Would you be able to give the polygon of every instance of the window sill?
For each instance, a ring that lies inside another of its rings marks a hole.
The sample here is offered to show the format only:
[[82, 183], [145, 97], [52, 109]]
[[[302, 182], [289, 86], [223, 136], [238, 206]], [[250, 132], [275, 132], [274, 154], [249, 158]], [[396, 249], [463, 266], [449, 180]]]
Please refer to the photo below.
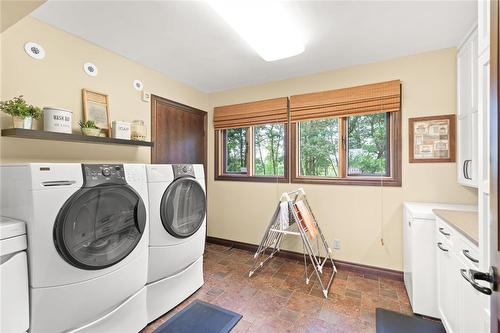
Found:
[[341, 185], [364, 186], [373, 186], [396, 187], [401, 187], [402, 185], [401, 179], [389, 178], [382, 178], [360, 177], [338, 178], [312, 177], [292, 177], [291, 183], [306, 184], [333, 185]]
[[234, 174], [225, 174], [221, 175], [216, 175], [215, 177], [215, 181], [227, 181], [250, 182], [255, 182], [276, 183], [289, 183], [289, 182], [288, 178], [281, 176], [282, 177], [266, 176], [250, 176]]

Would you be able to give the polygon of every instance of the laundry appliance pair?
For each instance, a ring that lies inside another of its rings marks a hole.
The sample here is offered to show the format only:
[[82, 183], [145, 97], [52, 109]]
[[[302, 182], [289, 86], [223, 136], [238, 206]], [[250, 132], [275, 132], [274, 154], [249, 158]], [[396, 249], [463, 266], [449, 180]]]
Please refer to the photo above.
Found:
[[90, 164], [59, 163], [35, 163], [18, 165], [1, 165], [1, 215], [26, 222], [27, 229], [30, 290], [30, 332], [138, 332], [149, 322], [166, 312], [186, 298], [203, 284], [202, 265], [206, 219], [206, 201], [203, 166], [197, 165]]

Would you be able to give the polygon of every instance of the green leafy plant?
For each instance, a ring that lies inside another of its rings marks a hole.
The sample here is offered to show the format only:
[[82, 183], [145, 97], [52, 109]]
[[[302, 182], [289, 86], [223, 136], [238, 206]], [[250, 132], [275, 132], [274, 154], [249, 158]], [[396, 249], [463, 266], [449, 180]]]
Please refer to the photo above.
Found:
[[35, 119], [39, 119], [42, 114], [42, 109], [29, 104], [25, 101], [22, 95], [12, 99], [8, 101], [0, 101], [0, 111], [4, 112], [14, 117], [26, 118], [31, 117]]
[[94, 121], [90, 120], [86, 121], [80, 120], [79, 123], [80, 128], [85, 128], [98, 129]]

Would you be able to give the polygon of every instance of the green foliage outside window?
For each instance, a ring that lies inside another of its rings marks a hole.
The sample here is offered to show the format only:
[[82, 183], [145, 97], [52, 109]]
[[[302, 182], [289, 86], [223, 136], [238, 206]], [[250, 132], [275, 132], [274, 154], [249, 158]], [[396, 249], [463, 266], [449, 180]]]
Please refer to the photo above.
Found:
[[229, 129], [225, 130], [226, 156], [226, 168], [225, 172], [230, 173], [246, 173], [247, 163], [247, 134], [248, 128], [236, 128], [234, 129]]
[[300, 144], [300, 175], [305, 176], [316, 176], [339, 177], [339, 122], [338, 118], [330, 118], [332, 119], [313, 120], [300, 122], [299, 126]]
[[284, 176], [284, 157], [285, 153], [284, 144], [284, 124], [267, 124], [265, 125], [254, 127], [254, 165], [255, 167], [254, 174], [258, 176]]
[[[388, 157], [389, 114], [385, 113], [378, 114], [364, 115], [347, 117], [345, 132], [340, 134], [340, 122], [346, 118], [332, 118], [299, 122], [298, 129], [299, 153], [299, 176], [341, 177], [339, 170], [340, 163], [345, 163], [347, 168], [347, 176], [388, 176], [390, 171]], [[253, 133], [249, 148], [247, 140], [249, 128], [224, 129], [225, 151], [225, 173], [232, 173], [252, 174], [256, 176], [285, 176], [285, 124], [267, 124], [252, 127]], [[253, 149], [252, 155], [254, 168], [252, 172], [247, 170], [248, 148]], [[343, 135], [346, 140], [346, 156], [340, 156], [340, 145]]]
[[347, 140], [348, 142], [348, 175], [388, 175], [389, 171], [387, 160], [388, 126], [388, 117], [386, 113], [379, 113], [379, 114], [352, 116], [348, 118]]

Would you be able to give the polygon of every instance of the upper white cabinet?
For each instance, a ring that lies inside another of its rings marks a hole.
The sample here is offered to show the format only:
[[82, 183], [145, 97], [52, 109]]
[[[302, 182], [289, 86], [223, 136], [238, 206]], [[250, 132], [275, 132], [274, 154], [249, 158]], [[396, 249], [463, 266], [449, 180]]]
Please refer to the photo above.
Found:
[[490, 40], [489, 42], [490, 36], [490, 1], [486, 0], [479, 0], [478, 3], [478, 55], [482, 54], [486, 51], [489, 46]]
[[478, 68], [477, 64], [478, 50], [478, 31], [476, 26], [470, 32], [467, 37], [458, 50], [457, 55], [457, 168], [458, 182], [463, 185], [477, 187], [478, 151], [478, 107], [477, 72]]

